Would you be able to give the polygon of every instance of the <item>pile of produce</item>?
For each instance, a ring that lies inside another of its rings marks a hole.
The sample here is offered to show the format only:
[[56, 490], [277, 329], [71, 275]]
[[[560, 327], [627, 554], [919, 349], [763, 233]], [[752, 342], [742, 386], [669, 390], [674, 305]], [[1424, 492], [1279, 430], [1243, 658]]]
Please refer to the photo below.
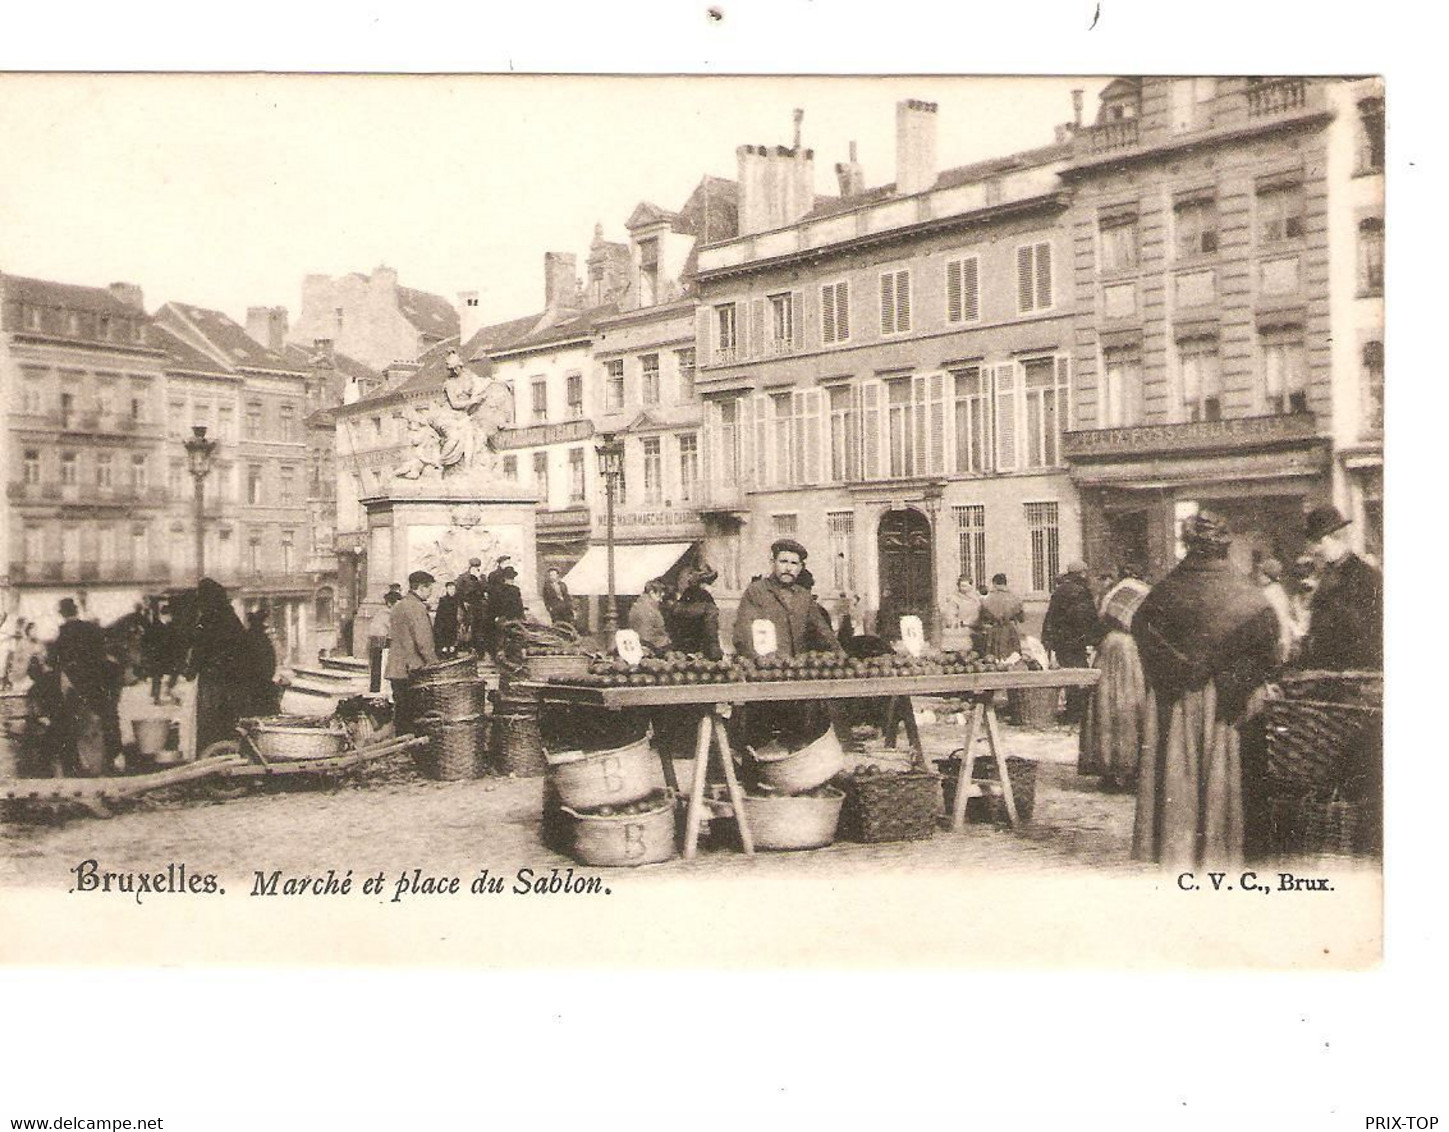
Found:
[[713, 661], [703, 656], [671, 652], [662, 657], [644, 657], [636, 667], [621, 658], [606, 658], [592, 661], [588, 675], [580, 677], [554, 677], [553, 682], [596, 687], [629, 687], [738, 682], [741, 678], [729, 660]]
[[554, 677], [552, 682], [593, 687], [628, 687], [805, 680], [936, 676], [1005, 671], [1006, 665], [968, 652], [926, 653], [919, 657], [896, 653], [871, 658], [850, 658], [834, 652], [810, 652], [791, 657], [769, 656], [756, 659], [740, 656], [714, 661], [700, 655], [671, 652], [661, 657], [644, 657], [636, 667], [619, 658], [595, 659], [587, 675]]
[[656, 789], [643, 798], [623, 804], [607, 805], [577, 811], [581, 814], [598, 817], [619, 817], [652, 813], [669, 804], [671, 800], [668, 792], [663, 789]]

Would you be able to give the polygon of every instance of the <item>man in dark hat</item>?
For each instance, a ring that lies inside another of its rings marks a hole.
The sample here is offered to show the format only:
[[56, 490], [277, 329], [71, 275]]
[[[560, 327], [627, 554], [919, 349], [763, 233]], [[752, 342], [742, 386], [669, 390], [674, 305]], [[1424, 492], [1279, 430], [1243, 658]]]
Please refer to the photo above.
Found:
[[482, 563], [479, 557], [471, 557], [466, 568], [455, 580], [458, 619], [456, 640], [459, 645], [471, 644], [475, 638], [481, 636], [480, 622], [482, 617], [486, 588], [481, 571]]
[[[1095, 602], [1088, 583], [1089, 569], [1084, 561], [1075, 560], [1069, 564], [1063, 577], [1054, 589], [1043, 623], [1042, 644], [1055, 655], [1057, 663], [1063, 668], [1086, 668], [1088, 647], [1096, 645], [1102, 635]], [[1070, 688], [1067, 694], [1067, 723], [1076, 725], [1082, 722], [1087, 696], [1086, 688]]]
[[[77, 603], [72, 598], [64, 598], [57, 607], [63, 621], [50, 651], [53, 665], [60, 673], [65, 706], [59, 721], [63, 735], [61, 746], [62, 760], [68, 773], [75, 773], [83, 769], [109, 769], [111, 762], [122, 751], [118, 710], [119, 674], [107, 657], [104, 633], [94, 621], [80, 619]], [[102, 749], [97, 751], [90, 748], [98, 742]]]
[[1382, 628], [1383, 602], [1381, 572], [1354, 553], [1342, 531], [1350, 524], [1334, 506], [1326, 504], [1311, 509], [1305, 521], [1305, 540], [1319, 567], [1318, 585], [1311, 602], [1308, 632], [1299, 657], [1302, 668], [1336, 671], [1381, 670], [1383, 666]]
[[490, 581], [487, 602], [488, 634], [486, 644], [489, 652], [496, 654], [503, 643], [501, 626], [504, 622], [526, 620], [526, 612], [521, 589], [516, 583], [517, 571], [513, 566], [505, 565], [500, 568], [497, 581]]
[[412, 715], [408, 687], [409, 679], [413, 671], [421, 667], [438, 663], [433, 630], [426, 603], [431, 594], [435, 579], [429, 572], [418, 570], [409, 575], [409, 593], [400, 600], [393, 609], [390, 626], [390, 645], [386, 674], [394, 693], [395, 728], [399, 735], [412, 730]]

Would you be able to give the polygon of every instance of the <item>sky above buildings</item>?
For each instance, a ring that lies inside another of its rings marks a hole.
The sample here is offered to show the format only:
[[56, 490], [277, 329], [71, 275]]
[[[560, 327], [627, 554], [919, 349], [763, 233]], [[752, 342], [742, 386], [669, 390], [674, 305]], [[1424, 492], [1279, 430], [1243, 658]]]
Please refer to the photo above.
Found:
[[833, 167], [855, 139], [868, 187], [894, 181], [894, 104], [903, 97], [925, 98], [940, 105], [938, 155], [941, 168], [1050, 143], [1054, 125], [1072, 118], [1071, 89], [1085, 87], [1088, 122], [1104, 80], [1076, 78], [767, 78], [79, 75], [2, 75], [0, 79], [0, 149], [8, 172], [0, 181], [0, 271], [97, 286], [121, 280], [142, 284], [148, 310], [174, 299], [220, 309], [240, 320], [249, 305], [282, 305], [297, 314], [304, 273], [368, 272], [383, 262], [398, 269], [401, 283], [455, 299], [459, 290], [478, 290], [489, 322], [525, 314], [542, 306], [544, 251], [574, 251], [582, 263], [596, 220], [610, 239], [625, 239], [624, 222], [640, 199], [677, 209], [704, 173], [734, 178], [737, 144], [790, 144], [793, 107], [804, 108], [803, 142], [815, 151], [817, 193], [837, 193]]

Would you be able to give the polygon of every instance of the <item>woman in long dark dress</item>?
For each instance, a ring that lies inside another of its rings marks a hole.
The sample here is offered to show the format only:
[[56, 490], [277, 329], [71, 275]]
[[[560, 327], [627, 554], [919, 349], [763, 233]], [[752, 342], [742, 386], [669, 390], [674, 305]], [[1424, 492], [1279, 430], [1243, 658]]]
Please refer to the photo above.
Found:
[[189, 638], [188, 674], [196, 678], [196, 755], [200, 755], [215, 742], [234, 739], [237, 722], [243, 712], [246, 698], [244, 672], [245, 631], [231, 604], [225, 588], [211, 578], [202, 578], [197, 587]]
[[239, 702], [239, 714], [243, 716], [267, 716], [275, 714], [278, 709], [277, 687], [274, 682], [277, 665], [276, 652], [267, 629], [268, 611], [263, 607], [248, 614], [241, 659], [242, 687]]
[[1205, 511], [1184, 522], [1185, 559], [1142, 601], [1133, 620], [1133, 630], [1150, 690], [1140, 769], [1132, 856], [1178, 866], [1234, 866], [1243, 860], [1246, 840], [1241, 729], [1278, 660], [1278, 618], [1256, 584], [1236, 572], [1228, 557], [1230, 534], [1226, 521]]

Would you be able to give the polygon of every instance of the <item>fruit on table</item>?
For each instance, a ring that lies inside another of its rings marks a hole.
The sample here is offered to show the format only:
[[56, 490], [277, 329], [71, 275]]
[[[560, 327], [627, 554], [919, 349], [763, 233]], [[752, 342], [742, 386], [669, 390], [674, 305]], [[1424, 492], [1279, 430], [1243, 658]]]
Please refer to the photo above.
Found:
[[742, 656], [713, 660], [703, 656], [672, 652], [658, 657], [644, 657], [635, 668], [619, 657], [593, 659], [585, 676], [554, 676], [551, 682], [589, 687], [647, 687], [722, 683], [920, 677], [1006, 671], [1004, 664], [971, 652], [930, 652], [917, 657], [896, 653], [871, 658], [852, 658], [833, 652], [809, 652], [789, 657], [773, 655], [756, 658]]

